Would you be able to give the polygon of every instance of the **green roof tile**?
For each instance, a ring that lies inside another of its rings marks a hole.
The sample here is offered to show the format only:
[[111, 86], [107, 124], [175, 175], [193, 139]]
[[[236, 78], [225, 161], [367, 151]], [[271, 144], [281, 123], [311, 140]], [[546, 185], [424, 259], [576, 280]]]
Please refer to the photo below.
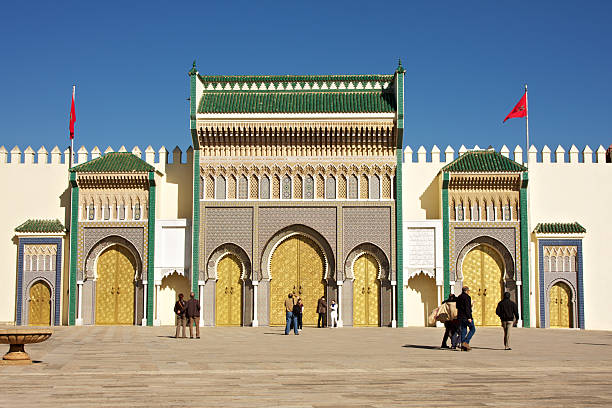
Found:
[[586, 229], [577, 222], [572, 223], [538, 223], [534, 231], [535, 233], [550, 234], [563, 234], [582, 233], [586, 233]]
[[334, 92], [330, 91], [320, 92], [255, 92], [251, 91], [205, 92], [202, 97], [198, 109], [198, 113], [338, 113], [361, 112], [371, 113], [376, 112], [395, 112], [395, 95], [391, 92], [378, 90], [362, 92], [351, 91], [345, 92]]
[[155, 171], [154, 167], [131, 153], [127, 152], [110, 152], [100, 157], [76, 166], [70, 169], [71, 172], [86, 173], [133, 173]]
[[321, 85], [324, 82], [330, 83], [333, 82], [390, 82], [394, 79], [394, 75], [382, 74], [366, 74], [364, 75], [198, 75], [199, 79], [204, 83], [262, 83], [260, 82], [269, 83], [294, 83], [317, 82]]
[[29, 219], [14, 229], [16, 232], [23, 233], [63, 233], [65, 229], [64, 225], [57, 219], [53, 220], [37, 219]]
[[484, 150], [480, 151], [470, 151], [465, 153], [443, 168], [442, 172], [474, 173], [517, 172], [527, 171], [526, 167], [502, 155], [498, 152], [491, 150]]

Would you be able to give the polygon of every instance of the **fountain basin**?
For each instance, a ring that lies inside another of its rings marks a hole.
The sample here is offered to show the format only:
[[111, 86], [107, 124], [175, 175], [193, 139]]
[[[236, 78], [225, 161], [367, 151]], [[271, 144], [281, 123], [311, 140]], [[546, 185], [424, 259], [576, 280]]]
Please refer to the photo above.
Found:
[[2, 358], [5, 363], [19, 364], [31, 364], [32, 360], [24, 348], [25, 344], [39, 343], [50, 338], [53, 333], [52, 329], [32, 328], [13, 328], [9, 329], [0, 329], [0, 344], [9, 344], [9, 350]]

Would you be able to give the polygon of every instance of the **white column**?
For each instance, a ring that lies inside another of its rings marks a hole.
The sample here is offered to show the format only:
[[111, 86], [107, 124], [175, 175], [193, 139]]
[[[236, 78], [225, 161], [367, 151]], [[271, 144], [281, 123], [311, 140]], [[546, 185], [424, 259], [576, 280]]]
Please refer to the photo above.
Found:
[[396, 308], [397, 310], [396, 303], [396, 294], [397, 282], [395, 281], [391, 281], [392, 289], [392, 316], [391, 327], [395, 328], [396, 326], [397, 328], [396, 313]]
[[147, 326], [147, 294], [148, 286], [147, 281], [143, 281], [143, 310], [144, 312], [143, 317], [141, 323], [142, 326]]
[[160, 326], [161, 322], [158, 315], [158, 304], [159, 292], [161, 284], [161, 281], [155, 281], [154, 306], [154, 323], [153, 321], [154, 326]]
[[522, 291], [522, 281], [516, 281], [517, 293], [517, 301], [519, 316], [522, 318], [518, 320], [517, 327], [521, 327], [523, 326], [523, 322], [522, 317], [523, 317], [522, 310], [522, 298], [523, 300]]
[[343, 281], [340, 281], [340, 280], [336, 282], [338, 287], [338, 314], [337, 327], [343, 327], [342, 312], [342, 293]]
[[258, 281], [254, 281], [252, 282], [253, 286], [253, 316], [252, 327], [258, 327]]
[[[442, 301], [443, 291], [443, 285], [437, 285], [437, 293], [438, 305], [441, 305]], [[442, 327], [444, 326], [442, 322], [436, 321], [436, 327]]]
[[83, 281], [77, 281], [78, 304], [77, 317], [75, 324], [79, 326], [83, 325], [82, 310], [82, 299]]
[[448, 293], [453, 294], [454, 294], [454, 289], [456, 282], [454, 281], [450, 281], [450, 292]]
[[199, 325], [200, 327], [204, 327], [204, 321], [203, 317], [204, 305], [203, 293], [204, 289], [204, 281], [200, 281], [198, 282], [199, 288], [199, 294], [200, 314], [200, 318]]

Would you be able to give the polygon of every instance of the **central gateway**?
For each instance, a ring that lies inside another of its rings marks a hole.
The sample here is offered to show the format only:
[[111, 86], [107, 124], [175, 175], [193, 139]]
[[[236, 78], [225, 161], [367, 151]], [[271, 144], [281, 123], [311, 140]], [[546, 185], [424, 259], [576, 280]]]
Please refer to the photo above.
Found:
[[102, 253], [98, 259], [97, 264], [96, 309], [96, 324], [103, 325], [130, 325], [134, 324], [134, 287], [135, 263], [131, 254], [127, 249], [119, 245], [114, 245]]
[[486, 245], [479, 245], [468, 253], [463, 261], [464, 281], [464, 285], [470, 286], [470, 294], [473, 300], [473, 317], [475, 325], [490, 326], [499, 326], [499, 319], [495, 313], [497, 304], [502, 299], [503, 285], [502, 278], [503, 262], [499, 254], [493, 249]]
[[325, 294], [324, 273], [324, 261], [321, 251], [313, 240], [301, 235], [295, 235], [281, 242], [273, 253], [271, 261], [271, 274], [270, 325], [285, 325], [286, 321], [284, 302], [290, 292], [301, 298], [304, 304], [303, 325], [316, 325], [317, 319], [317, 300]]

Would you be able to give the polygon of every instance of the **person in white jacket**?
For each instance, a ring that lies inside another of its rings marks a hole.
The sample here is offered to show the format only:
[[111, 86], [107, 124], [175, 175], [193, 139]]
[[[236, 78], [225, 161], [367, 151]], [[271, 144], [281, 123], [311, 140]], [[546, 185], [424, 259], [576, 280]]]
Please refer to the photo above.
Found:
[[331, 314], [331, 323], [330, 327], [337, 327], [338, 317], [338, 306], [333, 299], [330, 306]]

